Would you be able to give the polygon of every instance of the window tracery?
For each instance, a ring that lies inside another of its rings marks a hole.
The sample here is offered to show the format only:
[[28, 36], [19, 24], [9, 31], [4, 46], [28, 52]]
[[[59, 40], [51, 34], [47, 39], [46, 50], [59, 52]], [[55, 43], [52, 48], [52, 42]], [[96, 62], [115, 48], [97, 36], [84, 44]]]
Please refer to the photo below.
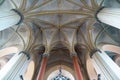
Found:
[[59, 72], [59, 74], [54, 78], [51, 80], [70, 80], [70, 79], [63, 75], [62, 76], [62, 71], [60, 67]]

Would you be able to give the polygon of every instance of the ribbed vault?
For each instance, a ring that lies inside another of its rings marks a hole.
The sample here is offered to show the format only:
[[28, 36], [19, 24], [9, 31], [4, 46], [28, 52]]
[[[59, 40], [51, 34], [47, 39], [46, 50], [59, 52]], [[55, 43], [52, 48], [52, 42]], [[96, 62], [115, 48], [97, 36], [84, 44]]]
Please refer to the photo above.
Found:
[[[82, 64], [82, 71], [85, 75], [86, 74], [85, 67], [85, 63], [84, 63], [86, 59], [87, 53], [92, 51], [92, 50], [100, 47], [97, 47], [103, 44], [113, 44], [119, 46], [120, 46], [120, 39], [118, 39], [119, 34], [120, 30], [119, 30], [115, 28], [111, 28], [111, 26], [98, 22], [96, 18], [96, 14], [101, 7], [105, 6], [110, 7], [115, 7], [113, 6], [108, 6], [112, 4], [106, 0], [9, 0], [3, 1], [5, 0], [0, 0], [0, 10], [9, 10], [14, 9], [18, 11], [23, 17], [21, 24], [12, 26], [9, 28], [2, 31], [0, 31], [0, 49], [11, 46], [15, 46], [19, 48], [19, 49], [27, 52], [31, 54], [35, 63], [36, 72], [38, 69], [41, 55], [39, 54], [45, 53], [50, 54], [49, 59], [47, 64], [50, 66], [51, 65], [55, 65], [53, 64], [60, 61], [60, 64], [65, 63], [71, 64], [72, 63], [70, 55], [71, 53], [76, 52], [79, 57], [79, 62], [81, 66]], [[115, 4], [118, 1], [114, 1]], [[10, 7], [6, 7], [7, 4]], [[36, 78], [35, 74], [34, 77]]]

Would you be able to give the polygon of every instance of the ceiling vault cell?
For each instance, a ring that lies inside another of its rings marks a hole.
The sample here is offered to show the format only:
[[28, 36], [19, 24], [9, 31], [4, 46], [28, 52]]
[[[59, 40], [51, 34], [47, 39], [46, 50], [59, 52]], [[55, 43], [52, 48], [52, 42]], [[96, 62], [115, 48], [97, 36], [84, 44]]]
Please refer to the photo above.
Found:
[[[13, 9], [19, 12], [24, 17], [19, 25], [14, 25], [10, 24], [13, 26], [7, 28], [2, 31], [0, 31], [0, 49], [12, 46], [16, 46], [22, 50], [23, 50], [29, 53], [33, 56], [36, 63], [35, 62], [35, 67], [37, 67], [36, 64], [38, 64], [40, 60], [38, 55], [37, 53], [41, 54], [41, 58], [43, 53], [44, 53], [50, 54], [47, 65], [48, 64], [56, 65], [54, 63], [55, 61], [55, 63], [59, 62], [60, 64], [65, 63], [69, 64], [71, 66], [72, 62], [70, 53], [76, 53], [79, 57], [79, 63], [84, 72], [85, 67], [84, 63], [86, 58], [86, 54], [91, 51], [97, 49], [99, 44], [102, 43], [109, 43], [119, 45], [119, 39], [116, 39], [117, 33], [118, 35], [120, 31], [109, 27], [108, 25], [100, 23], [97, 21], [96, 16], [97, 11], [102, 7], [105, 0], [10, 0], [8, 3], [3, 0], [0, 0], [0, 8], [1, 6], [5, 7], [4, 3], [6, 3], [11, 5], [9, 9], [9, 10]], [[0, 21], [1, 19], [1, 14], [0, 16]], [[37, 69], [34, 71], [37, 71], [38, 67]], [[8, 18], [10, 17], [5, 16]], [[73, 67], [74, 66], [70, 67], [73, 68]]]

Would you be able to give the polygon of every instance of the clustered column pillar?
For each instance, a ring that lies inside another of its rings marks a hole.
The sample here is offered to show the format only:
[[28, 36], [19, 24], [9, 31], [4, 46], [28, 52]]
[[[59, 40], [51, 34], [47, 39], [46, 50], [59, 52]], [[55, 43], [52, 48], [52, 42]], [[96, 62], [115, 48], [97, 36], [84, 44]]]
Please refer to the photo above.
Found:
[[21, 80], [21, 77], [19, 76], [21, 76], [25, 73], [26, 69], [26, 67], [27, 67], [30, 60], [30, 55], [24, 51], [19, 52], [21, 53], [17, 53], [9, 60], [11, 61], [7, 61], [9, 62], [3, 67], [4, 68], [0, 70], [0, 80]]
[[83, 80], [83, 78], [80, 68], [78, 61], [77, 54], [75, 53], [73, 53], [72, 56], [73, 63], [75, 72], [76, 78], [78, 80]]
[[10, 27], [18, 24], [22, 22], [23, 16], [18, 10], [13, 9], [9, 11], [0, 11], [0, 31], [1, 31]]
[[95, 53], [92, 58], [93, 58], [93, 59], [95, 63], [97, 68], [99, 68], [100, 72], [98, 75], [102, 76], [99, 78], [102, 80], [120, 80], [120, 75], [119, 77], [120, 71], [120, 69], [116, 63], [111, 59], [110, 58], [104, 51], [99, 52], [98, 50], [96, 53], [95, 51]]
[[118, 8], [101, 8], [97, 11], [96, 16], [97, 20], [99, 21], [107, 24], [117, 28], [120, 29], [120, 9]]
[[37, 80], [43, 80], [46, 67], [47, 60], [49, 55], [45, 53], [44, 55], [43, 53], [43, 57], [41, 62], [40, 69], [38, 75]]

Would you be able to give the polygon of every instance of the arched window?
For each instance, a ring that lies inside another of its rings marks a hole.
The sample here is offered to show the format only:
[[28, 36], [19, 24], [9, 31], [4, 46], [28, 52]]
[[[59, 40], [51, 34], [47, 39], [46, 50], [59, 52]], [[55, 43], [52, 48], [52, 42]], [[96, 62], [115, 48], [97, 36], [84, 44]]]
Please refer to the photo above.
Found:
[[62, 76], [62, 71], [60, 67], [59, 72], [60, 73], [51, 80], [69, 80], [71, 79], [67, 77], [63, 75]]
[[48, 77], [47, 80], [75, 80], [72, 74], [69, 72], [63, 69], [61, 70], [56, 70], [51, 73]]

